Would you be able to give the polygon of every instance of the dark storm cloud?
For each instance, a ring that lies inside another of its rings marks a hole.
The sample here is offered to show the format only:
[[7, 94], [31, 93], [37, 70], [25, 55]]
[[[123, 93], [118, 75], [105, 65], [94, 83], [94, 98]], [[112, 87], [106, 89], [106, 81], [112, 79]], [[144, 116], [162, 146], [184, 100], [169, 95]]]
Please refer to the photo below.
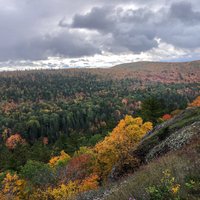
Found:
[[65, 31], [65, 32], [59, 34], [54, 36], [48, 35], [42, 37], [38, 37], [26, 40], [22, 42], [18, 43], [11, 48], [7, 47], [1, 50], [0, 59], [2, 61], [6, 59], [23, 60], [39, 60], [46, 59], [50, 56], [67, 57], [75, 57], [88, 56], [101, 53], [100, 50], [93, 45], [89, 42], [85, 40], [83, 40], [81, 36], [76, 34], [69, 33]]
[[[67, 7], [73, 8], [74, 5], [70, 7], [69, 3], [63, 3], [66, 1], [56, 0], [45, 0], [37, 1], [24, 0], [17, 4], [12, 1], [8, 1], [5, 7], [0, 7], [0, 61], [13, 60], [35, 60], [46, 59], [50, 56], [72, 57], [76, 57], [92, 55], [102, 52], [94, 46], [92, 42], [85, 39], [85, 34], [78, 33], [73, 33], [68, 30], [60, 30], [57, 26], [57, 20], [60, 18], [59, 11], [63, 11], [61, 13], [65, 13]], [[1, 0], [0, 3], [1, 6]]]
[[106, 51], [114, 53], [124, 53], [131, 52], [138, 53], [147, 51], [152, 49], [158, 47], [158, 38], [162, 41], [180, 48], [189, 49], [194, 49], [200, 47], [200, 9], [199, 0], [186, 1], [174, 0], [114, 0], [74, 0], [73, 2], [68, 0], [22, 0], [18, 1], [12, 0], [0, 0], [0, 61], [15, 60], [35, 60], [46, 59], [50, 56], [71, 57], [91, 56]]
[[196, 11], [195, 9], [199, 9], [199, 7], [195, 8], [191, 3], [182, 1], [184, 2], [174, 3], [170, 6], [169, 11], [165, 14], [163, 16], [161, 21], [159, 22], [157, 30], [157, 35], [166, 42], [172, 44], [176, 47], [178, 47], [188, 49], [192, 49], [200, 47], [200, 34], [198, 34], [200, 30], [200, 11]]
[[74, 16], [73, 21], [71, 27], [76, 28], [94, 29], [100, 32], [110, 34], [112, 35], [111, 40], [109, 43], [111, 51], [120, 50], [122, 51], [129, 50], [136, 53], [139, 53], [143, 51], [147, 51], [153, 48], [158, 46], [157, 37], [163, 41], [171, 44], [178, 47], [185, 48], [195, 48], [200, 47], [200, 34], [198, 34], [200, 29], [200, 11], [195, 11], [192, 4], [188, 2], [181, 1], [176, 3], [172, 3], [170, 7], [162, 7], [158, 10], [154, 11], [146, 7], [145, 8], [131, 9], [126, 10], [118, 8], [119, 9], [103, 7], [94, 8], [89, 12], [85, 14], [80, 15], [80, 14]]
[[74, 28], [80, 28], [95, 29], [105, 31], [107, 31], [113, 28], [112, 26], [113, 26], [115, 22], [112, 20], [112, 16], [111, 16], [113, 9], [112, 11], [111, 7], [105, 7], [97, 8], [99, 7], [94, 7], [90, 12], [84, 15], [75, 15], [74, 18], [72, 26]]
[[187, 25], [191, 25], [200, 22], [200, 12], [196, 11], [194, 11], [191, 3], [187, 2], [179, 2], [181, 3], [176, 3], [172, 4], [170, 11], [171, 17], [179, 20], [184, 23], [187, 23]]
[[117, 9], [109, 7], [95, 7], [89, 12], [83, 15], [75, 15], [72, 23], [71, 27], [76, 28], [82, 28], [96, 30], [100, 32], [105, 35], [106, 34], [111, 34], [112, 36], [110, 40], [104, 44], [109, 50], [113, 52], [122, 51], [132, 51], [138, 53], [142, 51], [146, 51], [153, 48], [157, 46], [157, 42], [155, 40], [156, 32], [152, 29], [152, 25], [148, 20], [155, 15], [150, 11], [145, 9], [129, 10], [125, 10], [121, 8], [117, 8]]

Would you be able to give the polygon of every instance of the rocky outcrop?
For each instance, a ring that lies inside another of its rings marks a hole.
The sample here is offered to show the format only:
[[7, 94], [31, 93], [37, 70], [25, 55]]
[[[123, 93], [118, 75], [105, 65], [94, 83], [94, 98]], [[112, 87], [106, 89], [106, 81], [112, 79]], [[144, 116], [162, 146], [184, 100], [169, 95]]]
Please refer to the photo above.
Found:
[[199, 122], [195, 122], [192, 124], [182, 128], [180, 130], [176, 131], [159, 144], [152, 148], [148, 154], [146, 156], [146, 161], [148, 161], [156, 157], [158, 157], [165, 153], [166, 153], [169, 151], [176, 150], [180, 149], [183, 145], [190, 143], [191, 139], [195, 136], [196, 136], [200, 135], [200, 120]]
[[178, 115], [171, 119], [155, 127], [153, 131], [145, 136], [139, 146], [135, 153], [139, 157], [141, 158], [143, 162], [147, 162], [152, 159], [164, 154], [170, 151], [179, 149], [180, 148], [185, 144], [189, 143], [192, 138], [196, 135], [200, 135], [200, 107], [195, 107], [197, 108], [190, 108], [183, 111]]

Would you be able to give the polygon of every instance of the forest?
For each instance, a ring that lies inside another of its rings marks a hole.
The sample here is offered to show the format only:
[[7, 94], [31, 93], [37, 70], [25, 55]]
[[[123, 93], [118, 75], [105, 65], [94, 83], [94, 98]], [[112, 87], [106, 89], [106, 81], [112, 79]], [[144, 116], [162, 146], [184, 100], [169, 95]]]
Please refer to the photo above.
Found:
[[[199, 94], [200, 85], [197, 81], [167, 82], [144, 80], [142, 76], [134, 77], [120, 76], [121, 69], [114, 70], [114, 74], [120, 73], [117, 79], [105, 70], [75, 69], [68, 70], [47, 70], [4, 72], [0, 73], [0, 175], [1, 199], [64, 199], [85, 191], [98, 188], [100, 185], [104, 185], [114, 165], [120, 161], [121, 163], [118, 167], [122, 166], [126, 168], [137, 168], [140, 164], [140, 159], [129, 155], [131, 150], [137, 147], [142, 138], [156, 126], [173, 117], [188, 107], [193, 100], [194, 107], [199, 104], [199, 99], [194, 100]], [[66, 165], [69, 170], [65, 171]]]

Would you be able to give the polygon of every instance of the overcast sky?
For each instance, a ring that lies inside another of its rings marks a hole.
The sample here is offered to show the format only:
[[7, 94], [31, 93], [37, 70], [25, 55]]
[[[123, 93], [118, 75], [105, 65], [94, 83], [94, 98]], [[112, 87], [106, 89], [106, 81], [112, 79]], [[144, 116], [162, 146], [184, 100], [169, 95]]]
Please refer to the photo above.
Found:
[[200, 0], [102, 0], [0, 0], [0, 69], [8, 69], [34, 67], [80, 67], [84, 66], [91, 67], [105, 67], [121, 63], [145, 60], [166, 61], [179, 61], [200, 59]]

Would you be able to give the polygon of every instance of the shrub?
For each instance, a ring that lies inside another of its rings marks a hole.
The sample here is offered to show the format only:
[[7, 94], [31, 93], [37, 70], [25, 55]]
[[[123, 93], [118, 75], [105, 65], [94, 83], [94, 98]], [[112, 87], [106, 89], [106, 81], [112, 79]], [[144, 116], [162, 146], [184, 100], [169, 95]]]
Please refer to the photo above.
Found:
[[172, 116], [170, 114], [166, 114], [162, 116], [162, 118], [165, 122], [166, 121], [172, 118]]
[[96, 175], [91, 175], [85, 179], [81, 181], [81, 180], [70, 181], [66, 184], [62, 184], [56, 188], [51, 189], [50, 187], [48, 190], [49, 197], [54, 199], [55, 200], [59, 200], [70, 199], [78, 194], [79, 194], [86, 191], [93, 190], [97, 189], [98, 187], [98, 176]]
[[52, 199], [57, 200], [61, 200], [68, 199], [74, 196], [78, 193], [79, 193], [79, 184], [76, 180], [75, 182], [71, 181], [67, 184], [68, 185], [62, 184], [58, 187], [53, 189], [51, 189], [49, 188], [48, 192], [52, 198]]
[[175, 178], [171, 176], [171, 174], [169, 170], [165, 170], [163, 173], [163, 178], [161, 179], [161, 183], [158, 185], [149, 186], [147, 190], [150, 196], [150, 200], [167, 200], [165, 199], [172, 200], [176, 200], [180, 199], [179, 194], [178, 194], [180, 189], [180, 185], [175, 182]]
[[49, 162], [50, 166], [53, 167], [57, 167], [64, 166], [68, 163], [71, 158], [68, 154], [63, 151], [61, 151], [60, 154], [60, 156], [56, 156], [51, 158]]
[[26, 181], [19, 178], [19, 177], [16, 173], [14, 174], [10, 174], [12, 173], [8, 172], [5, 177], [2, 183], [2, 189], [0, 195], [1, 199], [3, 199], [5, 198], [6, 200], [11, 199], [17, 199], [15, 200], [21, 199], [25, 199], [27, 197], [26, 190]]
[[188, 197], [192, 198], [191, 197], [193, 196], [198, 197], [200, 197], [200, 177], [195, 176], [195, 177], [186, 178], [189, 180], [185, 183], [185, 184], [188, 195]]
[[72, 158], [67, 167], [66, 178], [68, 180], [72, 180], [83, 179], [89, 175], [91, 172], [92, 174], [92, 159], [91, 155], [87, 154], [83, 154]]

